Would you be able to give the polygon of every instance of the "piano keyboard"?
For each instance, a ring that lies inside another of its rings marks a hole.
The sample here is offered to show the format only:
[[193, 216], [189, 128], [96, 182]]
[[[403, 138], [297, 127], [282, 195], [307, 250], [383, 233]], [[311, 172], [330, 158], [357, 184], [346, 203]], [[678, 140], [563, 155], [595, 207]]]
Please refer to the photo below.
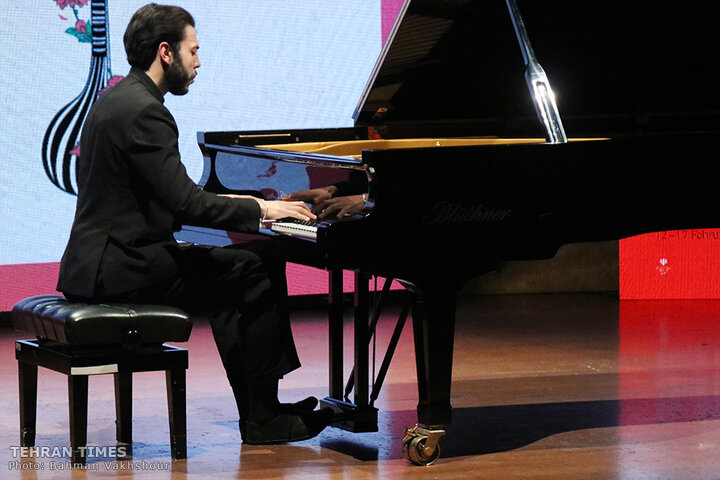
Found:
[[276, 221], [271, 224], [270, 229], [274, 232], [283, 235], [287, 235], [312, 240], [316, 240], [317, 236], [318, 225], [318, 221], [306, 221], [289, 218]]

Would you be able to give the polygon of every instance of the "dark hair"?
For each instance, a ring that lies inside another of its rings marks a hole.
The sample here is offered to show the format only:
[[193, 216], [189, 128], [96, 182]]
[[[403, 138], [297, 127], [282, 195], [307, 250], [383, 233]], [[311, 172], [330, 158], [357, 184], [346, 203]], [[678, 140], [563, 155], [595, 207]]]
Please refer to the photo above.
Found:
[[124, 44], [129, 64], [133, 67], [148, 70], [155, 58], [159, 44], [163, 42], [169, 42], [171, 51], [176, 55], [179, 50], [179, 45], [184, 38], [184, 30], [189, 25], [195, 27], [195, 22], [191, 14], [184, 9], [177, 6], [159, 5], [152, 3], [142, 7], [133, 14], [124, 34]]

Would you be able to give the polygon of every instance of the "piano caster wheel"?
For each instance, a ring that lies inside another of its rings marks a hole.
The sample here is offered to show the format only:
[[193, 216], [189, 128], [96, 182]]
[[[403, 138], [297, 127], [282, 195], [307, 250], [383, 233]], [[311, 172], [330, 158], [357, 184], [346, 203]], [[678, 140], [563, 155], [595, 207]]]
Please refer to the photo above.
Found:
[[433, 464], [439, 458], [441, 451], [439, 444], [440, 437], [444, 435], [445, 431], [441, 429], [423, 428], [416, 424], [414, 427], [406, 429], [403, 439], [403, 453], [406, 459], [415, 465], [426, 466]]

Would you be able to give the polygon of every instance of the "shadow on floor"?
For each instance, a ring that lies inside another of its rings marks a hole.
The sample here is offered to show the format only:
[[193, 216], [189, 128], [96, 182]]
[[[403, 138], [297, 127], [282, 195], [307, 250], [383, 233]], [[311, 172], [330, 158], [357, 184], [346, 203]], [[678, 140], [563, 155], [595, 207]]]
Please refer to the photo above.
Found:
[[[593, 401], [481, 407], [457, 408], [453, 410], [453, 422], [447, 428], [447, 435], [441, 440], [442, 458], [487, 454], [512, 450], [526, 446], [547, 437], [561, 433], [594, 428], [660, 424], [672, 422], [691, 422], [713, 420], [720, 420], [720, 396], [697, 396], [688, 397]], [[406, 426], [412, 426], [416, 421], [416, 413], [412, 411], [380, 412], [379, 432], [355, 434], [336, 429], [330, 429], [322, 433], [319, 444], [323, 447], [366, 461], [372, 461], [402, 458], [402, 435]]]

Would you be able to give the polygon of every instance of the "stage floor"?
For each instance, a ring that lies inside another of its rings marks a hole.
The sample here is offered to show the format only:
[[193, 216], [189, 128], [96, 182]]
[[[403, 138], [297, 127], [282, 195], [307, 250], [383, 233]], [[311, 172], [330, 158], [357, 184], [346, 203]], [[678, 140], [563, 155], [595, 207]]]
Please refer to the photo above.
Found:
[[[614, 296], [601, 294], [566, 294], [562, 295], [513, 295], [464, 298], [459, 301], [453, 388], [454, 419], [442, 441], [442, 457], [431, 467], [413, 467], [402, 457], [401, 442], [404, 427], [414, 424], [417, 399], [411, 324], [406, 327], [379, 400], [380, 432], [356, 434], [330, 428], [314, 439], [290, 445], [263, 447], [242, 445], [237, 427], [237, 412], [206, 322], [197, 321], [189, 343], [190, 363], [187, 380], [188, 460], [172, 461], [170, 457], [164, 375], [158, 372], [134, 375], [134, 444], [130, 461], [104, 457], [89, 462], [87, 470], [67, 471], [68, 458], [17, 459], [18, 434], [17, 377], [13, 340], [27, 337], [7, 328], [0, 330], [0, 479], [90, 478], [307, 479], [403, 478], [486, 479], [639, 479], [720, 480], [720, 301], [618, 301]], [[282, 400], [298, 399], [308, 395], [325, 396], [327, 389], [327, 328], [323, 310], [304, 310], [293, 313], [293, 326], [303, 367], [280, 382]], [[69, 445], [66, 376], [41, 369], [39, 375], [37, 446], [61, 447]], [[114, 447], [114, 409], [112, 375], [93, 376], [89, 383], [88, 445]], [[387, 344], [399, 307], [388, 308], [380, 323], [378, 349]], [[348, 374], [352, 354], [350, 314], [348, 310], [346, 357]]]

